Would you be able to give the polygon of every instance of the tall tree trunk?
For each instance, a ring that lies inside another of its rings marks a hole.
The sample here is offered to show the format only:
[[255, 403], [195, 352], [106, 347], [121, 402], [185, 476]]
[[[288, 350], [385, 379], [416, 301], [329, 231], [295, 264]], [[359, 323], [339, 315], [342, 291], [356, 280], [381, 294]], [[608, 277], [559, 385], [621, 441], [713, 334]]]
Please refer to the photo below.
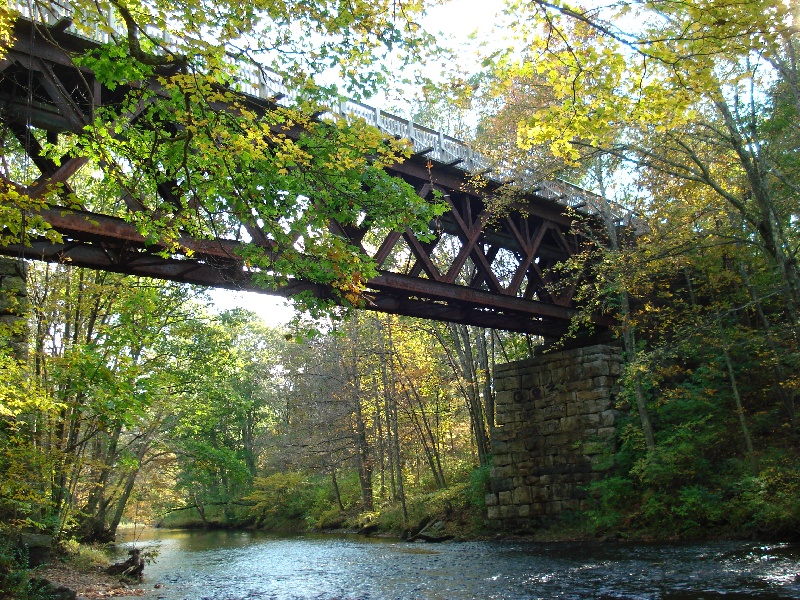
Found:
[[392, 420], [392, 400], [394, 385], [393, 380], [390, 387], [389, 376], [390, 368], [389, 363], [392, 359], [390, 357], [386, 347], [386, 341], [383, 334], [384, 330], [383, 325], [376, 319], [378, 326], [380, 349], [380, 363], [384, 405], [384, 414], [386, 421], [386, 442], [388, 464], [390, 475], [390, 483], [392, 500], [396, 502], [399, 498], [396, 485], [395, 454], [395, 447], [393, 435]]
[[201, 498], [199, 498], [196, 492], [193, 495], [195, 500], [196, 508], [201, 519], [203, 524], [203, 529], [209, 529], [210, 526], [205, 514], [205, 508]]
[[252, 410], [248, 410], [241, 428], [242, 432], [242, 443], [244, 451], [244, 457], [246, 466], [252, 480], [257, 475], [256, 454], [255, 431], [255, 425], [257, 421], [257, 417]]
[[[138, 476], [147, 455], [160, 429], [159, 420], [155, 420], [143, 434], [135, 454], [136, 460], [136, 466], [127, 474], [122, 491], [116, 501], [115, 511], [109, 525], [109, 530], [114, 537], [121, 520]], [[204, 514], [200, 516], [204, 521], [206, 527], [207, 527]]]
[[[600, 193], [597, 208], [603, 220], [612, 252], [619, 252], [621, 248], [614, 215], [607, 200], [608, 192], [605, 182], [605, 166], [601, 160], [596, 160], [593, 173]], [[635, 364], [637, 357], [637, 352], [634, 328], [631, 320], [630, 297], [627, 290], [623, 290], [619, 293], [623, 346], [627, 365]], [[639, 374], [635, 372], [631, 374], [637, 411], [648, 452], [652, 452], [656, 446], [653, 426], [651, 421], [646, 398]]]
[[358, 470], [362, 499], [362, 504], [365, 511], [372, 511], [374, 507], [372, 481], [371, 449], [366, 436], [366, 427], [363, 418], [361, 403], [360, 398], [354, 398], [356, 426], [356, 451]]
[[780, 274], [782, 291], [788, 315], [794, 328], [799, 327], [798, 314], [800, 310], [800, 274], [795, 256], [792, 251], [767, 178], [768, 169], [764, 164], [764, 159], [757, 149], [758, 145], [744, 136], [720, 89], [717, 94], [720, 99], [714, 102], [722, 117], [729, 134], [728, 139], [737, 155], [747, 177], [752, 199], [757, 209], [757, 215], [750, 212], [749, 205], [734, 199], [728, 194], [722, 194], [746, 222], [750, 223], [762, 241], [764, 248], [773, 260]]
[[85, 507], [82, 511], [80, 530], [82, 540], [88, 542], [106, 542], [113, 541], [113, 535], [109, 537], [106, 521], [106, 511], [110, 500], [106, 497], [111, 471], [116, 461], [118, 442], [123, 428], [120, 422], [114, 429], [107, 443], [104, 455], [100, 460], [101, 464], [100, 470], [89, 496]]
[[723, 346], [723, 357], [730, 383], [733, 397], [740, 426], [745, 443], [746, 452], [750, 463], [750, 467], [751, 475], [756, 476], [759, 471], [758, 461], [755, 453], [749, 428], [747, 424], [741, 399], [738, 388], [734, 371], [726, 342]]
[[344, 507], [342, 501], [335, 468], [332, 463], [330, 470], [332, 484], [334, 491], [335, 498], [340, 512], [344, 512]]
[[441, 467], [436, 450], [427, 427], [422, 423], [425, 419], [418, 416], [414, 406], [414, 401], [407, 388], [404, 388], [404, 393], [408, 402], [408, 413], [423, 449], [424, 454], [437, 488], [441, 489], [446, 487], [443, 473], [441, 473]]
[[[409, 403], [409, 413], [417, 431], [425, 454], [437, 487], [441, 489], [446, 487], [446, 482], [442, 467], [439, 453], [437, 449], [436, 439], [432, 432], [422, 400], [412, 382], [399, 353], [396, 357], [401, 373], [405, 376], [407, 387], [403, 388]], [[419, 409], [420, 417], [418, 417], [414, 408], [414, 399]]]
[[[108, 528], [112, 539], [115, 539], [117, 529], [123, 516], [129, 498], [133, 490], [140, 468], [136, 467], [127, 474], [120, 498], [117, 501], [115, 511], [110, 521]], [[202, 517], [205, 521], [204, 516]]]
[[[379, 497], [382, 502], [386, 497], [386, 453], [385, 449], [386, 445], [384, 437], [383, 417], [381, 409], [381, 404], [380, 389], [376, 381], [375, 389], [376, 393], [375, 402], [375, 411], [374, 420], [377, 432], [377, 443], [378, 461], [380, 469], [380, 478]], [[383, 371], [383, 365], [381, 367]]]
[[374, 505], [372, 483], [372, 467], [371, 450], [366, 433], [366, 426], [363, 416], [361, 393], [362, 394], [357, 351], [358, 345], [357, 322], [352, 331], [352, 359], [349, 371], [351, 386], [351, 401], [354, 412], [355, 422], [356, 459], [362, 498], [362, 505], [365, 511], [373, 511]]
[[[396, 399], [393, 390], [390, 396], [390, 400], [392, 439], [392, 443], [395, 461], [397, 493], [401, 503], [404, 525], [408, 524], [408, 516], [405, 493], [404, 493], [403, 470], [400, 451], [398, 423], [398, 412]], [[394, 351], [391, 321], [391, 316], [388, 320], [388, 325], [387, 330], [388, 334], [389, 356], [389, 366], [390, 380], [392, 385], [391, 389], [394, 390], [396, 379], [394, 368]]]
[[118, 443], [122, 430], [122, 424], [120, 423], [115, 426], [107, 443], [106, 447], [105, 456], [100, 460], [101, 464], [100, 470], [98, 476], [90, 494], [83, 512], [90, 518], [102, 502], [108, 483], [109, 476], [116, 459]]
[[[450, 365], [458, 379], [458, 386], [465, 399], [468, 410], [480, 466], [488, 466], [491, 448], [489, 437], [487, 433], [486, 411], [481, 401], [480, 392], [480, 386], [477, 376], [477, 371], [468, 330], [466, 325], [454, 324], [448, 324], [448, 330], [450, 334], [449, 345], [436, 328], [433, 330], [448, 359]], [[451, 347], [455, 347], [458, 361], [454, 360]]]
[[[653, 427], [651, 422], [645, 394], [640, 378], [639, 373], [632, 373], [631, 377], [633, 381], [635, 401], [648, 452], [652, 452], [656, 446]], [[630, 313], [628, 293], [623, 292], [622, 296], [621, 311], [623, 319], [623, 345], [625, 352], [626, 359], [629, 365], [635, 361], [637, 352], [633, 328], [629, 318]]]
[[[483, 376], [482, 383], [483, 381], [482, 392], [484, 401], [486, 420], [488, 426], [487, 435], [490, 449], [491, 447], [491, 433], [494, 426], [494, 395], [492, 387], [493, 365], [493, 359], [491, 365], [485, 337], [486, 329], [478, 329], [476, 337], [476, 347], [478, 355], [478, 367]], [[490, 336], [493, 331], [490, 330]]]

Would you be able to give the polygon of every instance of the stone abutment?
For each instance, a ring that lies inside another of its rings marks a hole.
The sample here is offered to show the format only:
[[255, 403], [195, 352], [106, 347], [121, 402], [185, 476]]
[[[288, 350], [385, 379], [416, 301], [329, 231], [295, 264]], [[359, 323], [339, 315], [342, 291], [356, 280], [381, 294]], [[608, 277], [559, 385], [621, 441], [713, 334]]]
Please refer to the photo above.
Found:
[[520, 531], [531, 530], [568, 512], [584, 510], [587, 505], [587, 486], [603, 477], [615, 448], [615, 429], [618, 413], [614, 406], [613, 392], [621, 370], [622, 357], [619, 349], [611, 345], [596, 345], [589, 347], [550, 352], [531, 359], [498, 366], [495, 371], [496, 412], [492, 446], [491, 492], [485, 496], [489, 521], [502, 529]]

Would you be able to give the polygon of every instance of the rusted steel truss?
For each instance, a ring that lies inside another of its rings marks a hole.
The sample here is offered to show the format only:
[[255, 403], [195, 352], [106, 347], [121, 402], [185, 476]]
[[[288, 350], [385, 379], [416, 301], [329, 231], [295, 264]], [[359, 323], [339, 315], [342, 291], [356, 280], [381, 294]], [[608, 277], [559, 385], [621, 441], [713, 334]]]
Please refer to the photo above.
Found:
[[[376, 261], [380, 274], [368, 281], [363, 307], [384, 312], [552, 336], [564, 331], [573, 313], [574, 286], [556, 286], [551, 267], [580, 251], [583, 240], [571, 232], [571, 219], [557, 202], [533, 195], [503, 211], [493, 210], [492, 196], [498, 186], [492, 182], [478, 190], [472, 186], [468, 175], [452, 166], [429, 161], [423, 152], [386, 170], [412, 185], [423, 199], [439, 193], [450, 209], [432, 224], [433, 241], [420, 241], [409, 231], [375, 232], [368, 228], [331, 222], [330, 231], [348, 240]], [[28, 186], [13, 180], [10, 168], [1, 173], [0, 185], [37, 198], [56, 185], [62, 198], [74, 195], [69, 180], [88, 160], [82, 157], [48, 158], [33, 132], [45, 132], [49, 141], [56, 141], [60, 133], [80, 131], [92, 118], [94, 108], [118, 99], [120, 94], [103, 88], [88, 71], [76, 69], [65, 49], [80, 50], [92, 43], [58, 31], [51, 32], [59, 41], [58, 47], [41, 39], [33, 40], [19, 29], [16, 44], [0, 63], [0, 121], [5, 136], [13, 136], [41, 175]], [[117, 217], [55, 206], [41, 211], [39, 215], [64, 237], [58, 244], [42, 238], [30, 245], [10, 244], [0, 248], [0, 253], [195, 284], [284, 295], [308, 291], [321, 297], [334, 298], [333, 290], [314, 283], [295, 280], [277, 289], [258, 288], [239, 255], [239, 242], [227, 239], [205, 240], [186, 238], [179, 240], [184, 250], [165, 257], [159, 244], [146, 243], [134, 225]], [[244, 224], [253, 242], [262, 244], [266, 251], [280, 252], [255, 224]], [[136, 199], [124, 198], [129, 211], [138, 211]], [[167, 188], [158, 191], [164, 196], [171, 194]]]

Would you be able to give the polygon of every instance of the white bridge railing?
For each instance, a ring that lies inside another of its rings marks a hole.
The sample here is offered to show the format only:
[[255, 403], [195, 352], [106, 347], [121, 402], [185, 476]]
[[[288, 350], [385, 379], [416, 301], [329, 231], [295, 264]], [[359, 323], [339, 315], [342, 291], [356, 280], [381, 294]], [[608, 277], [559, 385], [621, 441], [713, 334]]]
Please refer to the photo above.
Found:
[[[492, 168], [487, 158], [469, 147], [465, 142], [436, 130], [415, 123], [410, 119], [398, 116], [355, 100], [341, 97], [337, 105], [330, 107], [330, 114], [345, 119], [360, 118], [390, 136], [407, 139], [412, 143], [414, 152], [422, 154], [437, 162], [452, 165], [468, 173], [488, 173]], [[287, 87], [279, 74], [251, 63], [234, 62], [240, 74], [239, 89], [242, 93], [256, 97], [276, 101], [283, 105], [290, 105], [296, 98], [296, 93]], [[600, 198], [560, 179], [538, 183], [535, 192], [540, 196], [592, 214], [598, 210], [594, 202]], [[67, 0], [39, 3], [11, 0], [9, 4], [25, 18], [53, 25], [64, 18], [80, 22], [81, 16]], [[124, 37], [127, 32], [121, 21], [115, 20], [113, 14], [108, 14], [107, 28], [97, 28], [87, 36], [85, 29], [79, 33], [72, 24], [67, 31], [103, 44], [113, 41], [108, 32], [113, 31]], [[167, 46], [172, 43], [170, 33], [148, 26], [147, 33], [155, 39], [162, 39]]]

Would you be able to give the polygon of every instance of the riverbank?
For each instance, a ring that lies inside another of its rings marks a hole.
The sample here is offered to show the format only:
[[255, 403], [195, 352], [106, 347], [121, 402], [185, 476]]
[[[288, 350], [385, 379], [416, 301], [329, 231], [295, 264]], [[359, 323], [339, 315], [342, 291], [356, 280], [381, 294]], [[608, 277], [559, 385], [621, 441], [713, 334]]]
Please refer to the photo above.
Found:
[[33, 569], [30, 573], [32, 579], [44, 579], [58, 586], [62, 586], [77, 593], [77, 598], [90, 600], [103, 598], [145, 596], [149, 590], [140, 585], [123, 582], [119, 578], [106, 574], [100, 566], [81, 566], [55, 561], [53, 563]]

